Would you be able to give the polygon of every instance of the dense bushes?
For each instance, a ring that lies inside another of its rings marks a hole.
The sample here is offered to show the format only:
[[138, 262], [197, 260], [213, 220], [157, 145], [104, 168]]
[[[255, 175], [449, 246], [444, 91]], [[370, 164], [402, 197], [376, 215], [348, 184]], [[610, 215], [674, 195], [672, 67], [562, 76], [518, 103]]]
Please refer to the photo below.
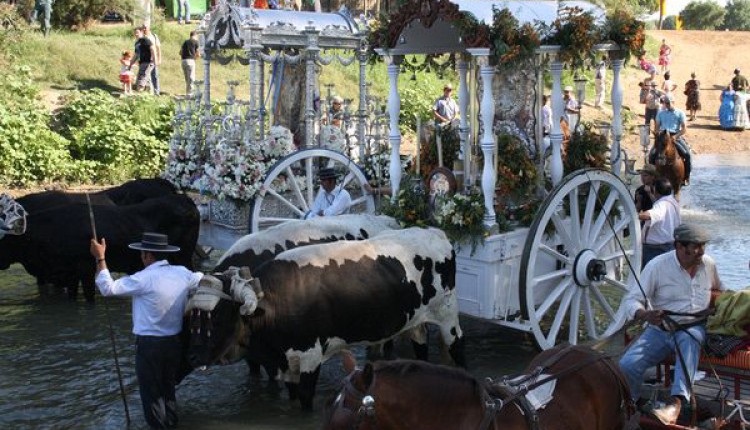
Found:
[[0, 181], [7, 185], [26, 185], [37, 182], [63, 181], [80, 182], [104, 182], [119, 181], [134, 177], [154, 177], [163, 169], [167, 152], [173, 106], [170, 99], [153, 97], [136, 97], [117, 99], [102, 90], [75, 92], [66, 99], [64, 106], [53, 119], [41, 102], [28, 67], [16, 67], [12, 72], [0, 76], [0, 170]]

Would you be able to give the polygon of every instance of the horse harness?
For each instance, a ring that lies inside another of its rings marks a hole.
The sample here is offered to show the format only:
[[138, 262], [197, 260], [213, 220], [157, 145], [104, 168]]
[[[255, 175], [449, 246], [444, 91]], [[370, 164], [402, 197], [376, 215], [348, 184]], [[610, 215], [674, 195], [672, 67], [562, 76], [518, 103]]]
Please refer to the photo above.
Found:
[[[620, 373], [608, 359], [612, 357], [607, 354], [599, 354], [586, 360], [581, 361], [572, 366], [554, 374], [538, 379], [544, 370], [552, 366], [573, 350], [574, 346], [570, 345], [562, 349], [539, 365], [530, 373], [510, 379], [506, 376], [497, 381], [487, 378], [487, 384], [501, 394], [502, 398], [492, 397], [485, 401], [485, 413], [478, 430], [489, 430], [497, 414], [505, 405], [516, 404], [526, 419], [529, 430], [541, 430], [538, 413], [526, 396], [530, 391], [547, 383], [577, 371], [587, 366], [601, 361], [605, 364], [620, 382], [619, 386], [622, 398], [629, 402], [631, 397], [626, 390], [627, 384]], [[627, 411], [631, 412], [630, 405]]]
[[[556, 363], [573, 350], [574, 346], [571, 345], [561, 350], [538, 366], [531, 373], [510, 379], [504, 377], [497, 382], [487, 377], [487, 383], [495, 390], [500, 392], [503, 398], [492, 397], [485, 400], [485, 413], [478, 430], [489, 430], [497, 414], [505, 406], [514, 403], [519, 407], [526, 419], [529, 430], [541, 430], [537, 411], [526, 397], [528, 392], [551, 381], [560, 378], [592, 364], [602, 361], [608, 367], [618, 380], [622, 398], [629, 402], [631, 401], [626, 382], [621, 374], [609, 360], [611, 356], [607, 354], [599, 354], [554, 374], [538, 379], [542, 372]], [[342, 381], [343, 391], [335, 399], [333, 407], [340, 406], [351, 413], [356, 414], [357, 418], [350, 430], [357, 430], [364, 421], [370, 420], [373, 428], [377, 428], [375, 420], [375, 398], [368, 392], [362, 392], [352, 384], [353, 371]], [[352, 396], [360, 406], [356, 409], [347, 406], [344, 402], [347, 395]], [[628, 410], [630, 415], [633, 405], [629, 405]]]

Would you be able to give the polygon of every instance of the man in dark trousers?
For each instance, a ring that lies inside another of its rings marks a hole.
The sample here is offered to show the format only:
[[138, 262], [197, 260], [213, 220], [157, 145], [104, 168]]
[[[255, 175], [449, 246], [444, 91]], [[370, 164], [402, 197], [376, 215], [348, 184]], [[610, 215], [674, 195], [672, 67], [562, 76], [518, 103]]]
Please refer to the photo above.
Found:
[[135, 55], [131, 61], [130, 67], [137, 62], [139, 66], [136, 82], [136, 91], [141, 91], [149, 85], [153, 89], [152, 75], [152, 71], [155, 66], [156, 52], [153, 43], [146, 37], [143, 29], [139, 27], [134, 30], [134, 35], [136, 39], [135, 46]]
[[36, 0], [32, 14], [30, 19], [31, 23], [35, 22], [39, 19], [40, 13], [42, 17], [41, 29], [45, 37], [47, 37], [51, 28], [51, 21], [52, 6], [55, 0]]
[[191, 31], [188, 39], [183, 42], [180, 52], [182, 69], [185, 78], [186, 88], [186, 95], [190, 95], [192, 93], [193, 85], [195, 78], [196, 59], [200, 57], [198, 38], [196, 31]]
[[124, 295], [133, 297], [132, 315], [133, 321], [133, 332], [136, 337], [136, 371], [145, 419], [152, 429], [161, 429], [176, 426], [178, 421], [176, 406], [175, 386], [182, 356], [182, 346], [179, 338], [189, 291], [196, 288], [204, 275], [199, 272], [193, 272], [182, 266], [169, 265], [166, 254], [179, 251], [179, 247], [169, 245], [167, 236], [159, 233], [144, 233], [140, 242], [130, 244], [129, 248], [139, 251], [144, 269], [132, 275], [123, 277], [115, 281], [108, 270], [105, 257], [107, 243], [103, 237], [100, 241], [91, 240], [90, 251], [96, 262], [97, 271], [96, 278], [97, 287], [103, 296]]

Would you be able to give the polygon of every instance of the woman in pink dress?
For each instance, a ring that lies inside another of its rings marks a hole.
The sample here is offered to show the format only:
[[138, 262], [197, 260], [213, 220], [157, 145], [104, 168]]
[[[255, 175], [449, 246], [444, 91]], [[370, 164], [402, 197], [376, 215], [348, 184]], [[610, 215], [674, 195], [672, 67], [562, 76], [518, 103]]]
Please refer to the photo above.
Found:
[[661, 67], [661, 71], [663, 72], [668, 69], [669, 65], [671, 61], [671, 47], [666, 44], [666, 40], [662, 38], [662, 43], [659, 50], [659, 66]]

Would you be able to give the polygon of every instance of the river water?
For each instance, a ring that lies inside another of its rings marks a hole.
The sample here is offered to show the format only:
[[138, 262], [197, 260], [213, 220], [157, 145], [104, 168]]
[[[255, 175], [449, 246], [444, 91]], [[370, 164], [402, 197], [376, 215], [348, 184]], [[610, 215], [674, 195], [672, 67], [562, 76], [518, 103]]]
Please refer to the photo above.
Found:
[[[110, 322], [115, 336], [132, 424], [129, 428], [145, 428], [134, 372], [134, 355], [129, 300], [116, 298], [98, 299], [96, 306], [69, 302], [63, 294], [55, 292], [40, 294], [33, 279], [18, 264], [0, 274], [0, 429], [120, 429], [126, 427], [125, 411], [119, 390], [108, 327]], [[177, 395], [182, 429], [319, 429], [324, 403], [332, 395], [343, 375], [339, 360], [333, 359], [323, 367], [313, 413], [301, 413], [298, 403], [289, 401], [285, 392], [276, 383], [263, 379], [250, 378], [243, 363], [212, 368], [189, 375], [178, 388]], [[706, 251], [716, 258], [723, 281], [729, 288], [742, 288], [748, 284], [748, 260], [750, 256], [750, 212], [745, 208], [750, 196], [750, 154], [733, 154], [725, 156], [696, 156], [692, 184], [684, 190], [682, 201], [684, 220], [702, 223], [715, 237]], [[536, 353], [533, 341], [523, 334], [482, 321], [465, 318], [461, 322], [465, 332], [470, 372], [479, 377], [494, 376], [520, 371]], [[431, 352], [433, 362], [440, 359], [435, 347]], [[364, 351], [356, 350], [359, 360], [364, 360]], [[407, 357], [410, 352], [403, 346], [400, 350]]]

